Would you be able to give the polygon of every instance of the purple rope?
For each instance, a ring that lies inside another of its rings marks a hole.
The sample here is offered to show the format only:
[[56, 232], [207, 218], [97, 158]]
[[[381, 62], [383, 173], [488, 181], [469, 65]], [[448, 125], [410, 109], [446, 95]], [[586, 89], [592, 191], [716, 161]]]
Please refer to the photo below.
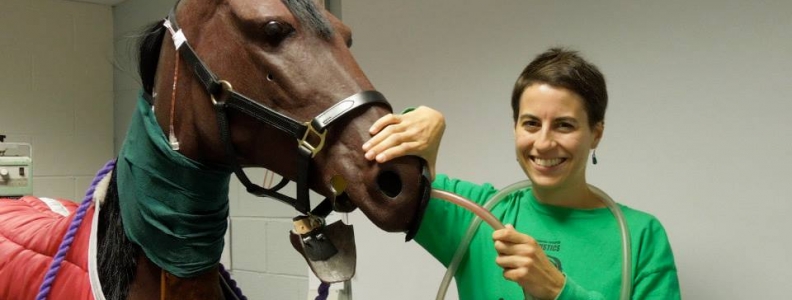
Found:
[[52, 285], [59, 271], [61, 264], [67, 253], [82, 222], [86, 212], [92, 203], [93, 197], [96, 187], [101, 180], [112, 170], [115, 165], [115, 160], [111, 160], [99, 171], [88, 189], [85, 197], [77, 210], [73, 219], [61, 243], [48, 271], [45, 276], [38, 293], [36, 300], [43, 300], [48, 297]]
[[241, 290], [237, 285], [236, 281], [234, 281], [231, 277], [229, 273], [224, 267], [221, 263], [219, 268], [221, 275], [229, 285], [239, 300], [247, 300], [247, 298], [243, 295]]
[[318, 294], [315, 300], [326, 300], [328, 297], [330, 284], [325, 282], [321, 282], [321, 283], [317, 290]]

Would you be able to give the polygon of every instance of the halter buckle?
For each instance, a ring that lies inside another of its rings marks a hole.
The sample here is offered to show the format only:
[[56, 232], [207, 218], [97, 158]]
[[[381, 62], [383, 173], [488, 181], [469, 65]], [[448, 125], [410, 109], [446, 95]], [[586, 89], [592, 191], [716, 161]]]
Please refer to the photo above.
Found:
[[[226, 98], [227, 99], [231, 92], [233, 92], [233, 87], [230, 82], [229, 82], [225, 80], [220, 80], [216, 82], [220, 85], [222, 92], [222, 96], [223, 94], [222, 101], [224, 102]], [[217, 106], [218, 102], [215, 97], [214, 93], [210, 93], [210, 97], [213, 104]]]
[[[309, 121], [304, 123], [306, 130], [304, 135], [300, 141], [299, 139], [299, 145], [304, 148], [310, 151], [312, 159], [324, 147], [327, 130], [320, 132], [313, 127], [312, 122]], [[308, 139], [310, 137], [317, 137], [319, 140], [316, 146], [312, 145]]]

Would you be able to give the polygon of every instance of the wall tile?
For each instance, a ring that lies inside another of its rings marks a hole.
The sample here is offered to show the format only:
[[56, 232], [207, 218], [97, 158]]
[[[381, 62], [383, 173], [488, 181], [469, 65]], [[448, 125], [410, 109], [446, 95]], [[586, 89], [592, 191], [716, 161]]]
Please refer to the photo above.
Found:
[[56, 135], [52, 136], [46, 135], [38, 135], [32, 137], [32, 143], [34, 154], [33, 159], [36, 176], [67, 176], [73, 174], [72, 169], [73, 165], [70, 160], [75, 159], [72, 154], [74, 153], [74, 136], [70, 135]]
[[294, 249], [289, 240], [289, 233], [293, 228], [292, 222], [290, 220], [286, 221], [268, 221], [266, 229], [266, 241], [264, 254], [266, 255], [267, 267], [267, 273], [295, 275], [296, 276], [307, 276], [307, 271], [308, 267], [303, 257]]
[[[231, 257], [231, 233], [230, 226], [229, 226], [229, 230], [227, 230], [225, 235], [224, 238], [224, 242], [225, 240], [223, 251], [221, 255], [220, 263], [227, 269], [225, 270], [229, 270], [233, 268]], [[229, 218], [229, 225], [230, 225], [231, 220]]]
[[267, 248], [265, 244], [267, 232], [266, 227], [268, 222], [264, 219], [258, 218], [232, 218], [231, 248], [234, 270], [242, 270], [254, 272], [266, 272], [267, 261], [265, 253]]
[[23, 103], [24, 97], [32, 91], [33, 78], [32, 66], [33, 62], [33, 57], [29, 52], [19, 50], [12, 46], [0, 46], [0, 88], [2, 86], [3, 94], [2, 98], [7, 98], [8, 103]]
[[24, 103], [16, 103], [10, 104], [23, 118], [17, 123], [26, 125], [20, 129], [19, 133], [30, 135], [70, 135], [74, 134], [74, 111], [73, 98], [53, 91], [49, 93], [39, 90], [32, 93], [17, 100]]
[[307, 284], [307, 278], [303, 277], [285, 276], [266, 274], [244, 271], [235, 271], [233, 277], [237, 282], [243, 293], [248, 299], [267, 299], [290, 300], [305, 300], [306, 296], [305, 292]]
[[33, 189], [33, 194], [38, 197], [66, 199], [78, 202], [75, 191], [75, 177], [36, 177], [34, 174]]
[[113, 36], [113, 26], [107, 26], [112, 23], [112, 6], [84, 3], [76, 8], [74, 22], [74, 51], [77, 53], [83, 53], [95, 57], [103, 57], [111, 61], [113, 46], [112, 42]]
[[[114, 134], [113, 129], [113, 92], [109, 90], [87, 90], [86, 88], [85, 92], [80, 92], [74, 102], [74, 114], [75, 122], [74, 126], [76, 134], [89, 133], [93, 135], [103, 137], [110, 137], [102, 142], [107, 143], [112, 147]], [[104, 86], [110, 86], [109, 83]]]
[[120, 150], [129, 127], [132, 115], [135, 109], [137, 101], [137, 92], [127, 91], [115, 91], [113, 110], [114, 124], [113, 122], [114, 140], [114, 153], [118, 153]]
[[30, 38], [32, 31], [29, 26], [21, 26], [21, 24], [28, 24], [30, 19], [35, 15], [33, 8], [32, 2], [28, 0], [4, 0], [0, 2], [0, 46], [14, 46], [16, 50], [23, 49], [29, 49], [35, 39]]
[[[73, 200], [77, 202], [81, 202], [85, 199], [85, 195], [87, 191], [94, 179], [94, 176], [76, 176], [75, 179], [75, 197]], [[98, 172], [98, 167], [97, 170]]]
[[74, 15], [76, 8], [79, 4], [71, 2], [59, 0], [32, 0], [32, 7], [34, 14], [26, 23], [32, 30], [31, 38], [35, 41], [32, 45], [33, 54], [59, 53], [62, 59], [66, 60], [74, 51]]
[[74, 137], [73, 144], [73, 158], [69, 160], [73, 174], [78, 175], [92, 176], [108, 161], [115, 157], [112, 144], [112, 135], [105, 135], [85, 133], [80, 133]]

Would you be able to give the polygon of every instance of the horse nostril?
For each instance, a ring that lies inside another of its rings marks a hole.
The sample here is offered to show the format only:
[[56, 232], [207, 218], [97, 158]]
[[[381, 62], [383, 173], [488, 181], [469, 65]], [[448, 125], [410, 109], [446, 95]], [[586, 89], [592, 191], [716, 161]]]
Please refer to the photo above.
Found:
[[379, 174], [377, 178], [377, 182], [378, 186], [383, 193], [389, 197], [394, 198], [399, 195], [402, 189], [402, 183], [400, 178], [395, 172], [389, 171], [384, 171]]

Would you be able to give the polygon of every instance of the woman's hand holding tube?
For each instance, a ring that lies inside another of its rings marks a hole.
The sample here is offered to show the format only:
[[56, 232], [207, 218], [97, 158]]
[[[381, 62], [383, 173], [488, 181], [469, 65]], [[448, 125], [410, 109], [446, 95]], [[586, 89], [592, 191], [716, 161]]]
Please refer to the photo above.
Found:
[[421, 106], [406, 114], [389, 114], [376, 121], [369, 130], [373, 137], [363, 145], [363, 150], [367, 159], [382, 163], [395, 158], [408, 155], [416, 155], [426, 160], [433, 180], [435, 173], [435, 165], [440, 144], [445, 127], [445, 120], [441, 113], [429, 107]]
[[523, 287], [524, 292], [538, 299], [555, 299], [564, 287], [565, 277], [549, 260], [534, 238], [516, 231], [512, 225], [507, 225], [504, 229], [494, 231], [493, 235], [494, 245], [498, 255], [495, 262], [504, 269], [503, 275], [506, 279], [516, 282]]

